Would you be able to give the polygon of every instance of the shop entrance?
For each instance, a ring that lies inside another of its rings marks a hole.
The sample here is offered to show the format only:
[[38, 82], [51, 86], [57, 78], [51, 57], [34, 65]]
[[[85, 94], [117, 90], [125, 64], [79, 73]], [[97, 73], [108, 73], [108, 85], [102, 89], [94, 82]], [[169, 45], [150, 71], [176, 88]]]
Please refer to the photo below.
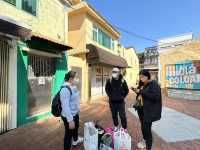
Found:
[[9, 126], [10, 115], [11, 111], [9, 106], [8, 97], [8, 85], [9, 79], [8, 81], [9, 71], [9, 46], [6, 40], [0, 39], [0, 134], [6, 132], [8, 130]]
[[28, 107], [28, 116], [32, 116], [37, 114], [50, 111], [51, 101], [51, 97], [52, 85], [53, 77], [55, 73], [55, 60], [54, 58], [39, 56], [33, 55], [29, 55], [28, 68]]

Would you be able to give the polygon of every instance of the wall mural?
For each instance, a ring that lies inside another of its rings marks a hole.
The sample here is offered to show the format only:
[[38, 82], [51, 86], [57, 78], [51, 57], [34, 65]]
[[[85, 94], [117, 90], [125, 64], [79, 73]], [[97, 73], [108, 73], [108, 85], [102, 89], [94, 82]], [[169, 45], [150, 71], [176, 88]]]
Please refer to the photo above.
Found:
[[167, 87], [170, 88], [188, 89], [193, 89], [200, 90], [200, 60], [195, 60], [197, 61], [186, 61], [178, 62], [175, 64], [170, 64], [166, 65], [166, 75]]

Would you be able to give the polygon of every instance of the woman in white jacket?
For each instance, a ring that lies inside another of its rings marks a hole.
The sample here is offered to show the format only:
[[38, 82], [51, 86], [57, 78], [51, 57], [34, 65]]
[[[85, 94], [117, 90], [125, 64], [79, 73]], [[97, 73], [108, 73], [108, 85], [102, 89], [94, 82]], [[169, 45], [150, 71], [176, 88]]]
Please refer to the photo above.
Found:
[[79, 137], [78, 136], [79, 120], [80, 102], [80, 97], [79, 92], [77, 88], [77, 86], [79, 83], [79, 81], [77, 73], [73, 71], [69, 71], [65, 76], [65, 82], [63, 83], [62, 88], [60, 92], [60, 96], [61, 104], [62, 108], [61, 117], [64, 123], [65, 128], [64, 145], [64, 150], [69, 150], [71, 149], [71, 145], [75, 145], [74, 146], [82, 142], [83, 142], [83, 138]]

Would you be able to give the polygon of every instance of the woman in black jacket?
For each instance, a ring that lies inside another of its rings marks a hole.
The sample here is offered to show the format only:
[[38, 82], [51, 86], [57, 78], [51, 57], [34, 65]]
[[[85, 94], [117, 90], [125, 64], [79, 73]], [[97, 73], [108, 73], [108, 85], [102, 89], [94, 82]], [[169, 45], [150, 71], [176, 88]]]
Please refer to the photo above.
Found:
[[[152, 123], [161, 119], [162, 104], [162, 100], [161, 89], [157, 82], [151, 80], [151, 76], [148, 70], [144, 69], [145, 70], [141, 70], [139, 74], [140, 82], [144, 83], [143, 84], [143, 88], [141, 89], [137, 89], [133, 90], [138, 94], [136, 95], [141, 95], [143, 100], [143, 104], [142, 108], [144, 108], [138, 111], [138, 114], [140, 118], [143, 136], [144, 139], [146, 144], [146, 148], [147, 150], [151, 150], [153, 141], [151, 127], [152, 129]], [[138, 148], [140, 148], [142, 144], [138, 143]]]

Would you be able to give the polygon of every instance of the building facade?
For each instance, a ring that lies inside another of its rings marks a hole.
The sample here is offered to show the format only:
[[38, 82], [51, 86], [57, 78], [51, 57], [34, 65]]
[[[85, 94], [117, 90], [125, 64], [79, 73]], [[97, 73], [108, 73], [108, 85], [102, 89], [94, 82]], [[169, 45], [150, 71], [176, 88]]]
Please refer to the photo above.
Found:
[[[174, 36], [163, 38], [158, 40], [157, 47], [159, 54], [160, 55], [164, 52], [165, 52], [174, 48], [176, 48], [181, 46], [192, 41], [193, 39], [193, 33], [186, 33], [182, 34]], [[160, 68], [160, 57], [158, 57], [158, 68]], [[159, 83], [160, 81], [160, 77], [161, 73], [159, 69], [158, 77]]]
[[[75, 70], [79, 72], [82, 84], [80, 84], [81, 98], [84, 102], [90, 99], [94, 99], [100, 96], [105, 95], [105, 85], [106, 81], [110, 76], [111, 71], [113, 67], [127, 68], [128, 64], [125, 58], [125, 53], [123, 56], [119, 54], [121, 52], [118, 46], [118, 41], [120, 33], [95, 10], [90, 5], [83, 1], [73, 6], [73, 8], [69, 13], [69, 44], [75, 48], [69, 51], [69, 68]], [[128, 52], [128, 50], [126, 51], [124, 47], [124, 53]]]
[[128, 68], [126, 68], [122, 71], [124, 71], [124, 76], [126, 80], [129, 87], [135, 86], [133, 87], [135, 87], [137, 83], [139, 78], [138, 73], [139, 75], [139, 59], [136, 53], [136, 51], [134, 47], [123, 47], [122, 45], [118, 45], [119, 56], [123, 57], [127, 62], [128, 64]]
[[137, 53], [137, 54], [139, 61], [139, 68], [140, 70], [144, 68], [144, 52], [139, 52], [141, 53]]
[[179, 99], [194, 100], [200, 100], [200, 40], [198, 39], [199, 40], [194, 40], [190, 42], [188, 42], [181, 46], [174, 48], [170, 49], [167, 51], [160, 54], [160, 61], [161, 83], [161, 87], [167, 90], [168, 96]]
[[150, 71], [152, 79], [158, 81], [158, 61], [159, 55], [158, 51], [157, 46], [153, 46], [155, 47], [151, 47], [145, 48], [144, 53], [144, 60], [143, 69], [148, 69]]
[[159, 53], [161, 53], [170, 49], [184, 45], [184, 44], [189, 42], [193, 40], [193, 33], [185, 33], [183, 34], [170, 37], [162, 38], [158, 40], [157, 46]]
[[[67, 70], [67, 63], [66, 50], [72, 48], [67, 44], [68, 28], [68, 21], [67, 10], [69, 5], [68, 1], [50, 0], [34, 0], [30, 1], [24, 0], [19, 0], [15, 1], [11, 0], [0, 1], [0, 46], [1, 62], [0, 67], [2, 71], [0, 79], [2, 84], [0, 91], [4, 91], [4, 95], [0, 97], [0, 110], [1, 116], [6, 116], [0, 118], [0, 122], [5, 122], [0, 126], [1, 132], [20, 126], [29, 122], [44, 118], [51, 115], [50, 108], [52, 96], [56, 93], [64, 79], [64, 75]], [[12, 71], [8, 70], [12, 68]]]

